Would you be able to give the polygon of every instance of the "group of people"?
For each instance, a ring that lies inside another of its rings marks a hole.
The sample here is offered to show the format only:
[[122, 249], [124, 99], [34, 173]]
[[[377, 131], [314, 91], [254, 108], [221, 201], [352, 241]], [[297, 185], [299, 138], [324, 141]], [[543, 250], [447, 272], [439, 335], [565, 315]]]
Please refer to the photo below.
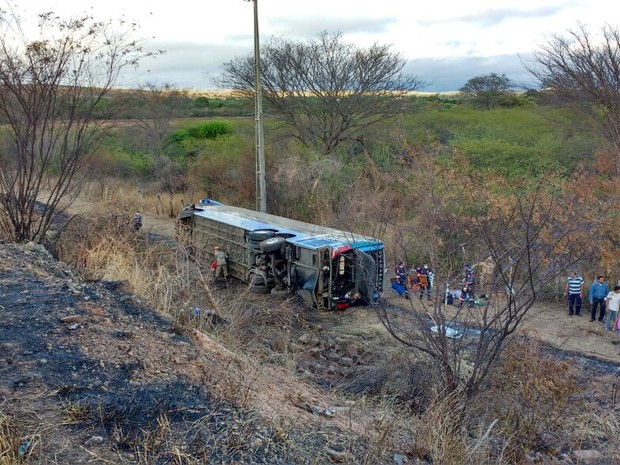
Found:
[[[421, 301], [426, 293], [427, 300], [431, 300], [434, 283], [435, 275], [431, 268], [426, 264], [420, 267], [412, 267], [409, 270], [404, 262], [400, 261], [394, 270], [396, 276], [394, 284], [395, 289], [403, 296], [409, 297], [409, 291], [413, 290], [418, 293]], [[452, 304], [454, 299], [458, 299], [457, 305], [471, 304], [475, 298], [474, 288], [475, 284], [474, 273], [474, 269], [470, 264], [466, 263], [463, 269], [462, 288], [453, 291], [448, 289], [446, 295], [446, 303]]]
[[426, 293], [427, 300], [431, 300], [434, 281], [434, 273], [427, 264], [419, 267], [413, 267], [409, 270], [405, 263], [401, 261], [395, 268], [396, 282], [403, 290], [405, 296], [409, 297], [409, 290], [414, 290], [419, 292], [419, 297], [421, 301]]
[[[610, 290], [604, 276], [599, 275], [590, 286], [588, 295], [588, 299], [590, 306], [590, 322], [598, 321], [604, 324], [606, 330], [611, 331], [620, 331], [620, 322], [618, 315], [620, 308], [620, 285], [614, 286], [613, 290]], [[575, 271], [571, 271], [565, 286], [564, 294], [568, 299], [568, 316], [572, 315], [581, 316], [581, 311], [583, 303], [584, 287], [584, 279]]]

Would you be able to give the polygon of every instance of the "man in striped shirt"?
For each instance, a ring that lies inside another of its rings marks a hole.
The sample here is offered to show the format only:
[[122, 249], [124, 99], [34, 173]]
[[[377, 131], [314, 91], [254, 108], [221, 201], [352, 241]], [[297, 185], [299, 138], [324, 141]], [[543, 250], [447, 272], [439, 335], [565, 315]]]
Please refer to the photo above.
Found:
[[568, 297], [568, 315], [574, 315], [581, 316], [582, 296], [583, 298], [584, 279], [575, 271], [571, 271], [570, 275], [567, 280], [565, 288], [564, 295]]

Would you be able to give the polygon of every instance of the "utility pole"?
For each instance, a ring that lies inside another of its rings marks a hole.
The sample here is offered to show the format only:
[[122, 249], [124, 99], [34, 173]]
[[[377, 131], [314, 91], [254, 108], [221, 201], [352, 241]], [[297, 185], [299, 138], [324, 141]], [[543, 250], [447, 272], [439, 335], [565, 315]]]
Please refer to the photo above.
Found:
[[255, 73], [255, 129], [256, 151], [256, 210], [262, 212], [267, 212], [266, 199], [265, 163], [264, 144], [264, 133], [262, 107], [262, 90], [261, 85], [260, 62], [259, 28], [258, 17], [258, 0], [244, 0], [254, 2], [254, 51]]

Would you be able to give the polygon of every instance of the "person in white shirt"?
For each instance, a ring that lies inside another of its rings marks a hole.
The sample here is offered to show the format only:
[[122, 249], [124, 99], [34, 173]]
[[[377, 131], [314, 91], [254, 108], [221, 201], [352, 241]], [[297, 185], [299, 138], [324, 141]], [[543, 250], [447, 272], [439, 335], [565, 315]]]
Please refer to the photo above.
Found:
[[614, 291], [609, 292], [605, 300], [607, 305], [608, 312], [605, 319], [605, 329], [609, 331], [612, 330], [616, 331], [617, 325], [618, 315], [620, 307], [620, 285], [616, 285], [613, 290]]

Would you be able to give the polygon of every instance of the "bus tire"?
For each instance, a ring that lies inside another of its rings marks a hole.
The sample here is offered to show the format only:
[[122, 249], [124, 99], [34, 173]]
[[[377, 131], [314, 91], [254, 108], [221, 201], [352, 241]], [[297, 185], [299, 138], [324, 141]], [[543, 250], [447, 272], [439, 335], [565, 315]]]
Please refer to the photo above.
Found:
[[280, 251], [283, 247], [285, 243], [285, 239], [281, 237], [271, 237], [261, 242], [260, 245], [261, 250], [265, 253]]
[[275, 233], [275, 231], [271, 230], [256, 230], [254, 231], [250, 231], [248, 234], [248, 241], [253, 241], [260, 242], [272, 237], [274, 237]]
[[250, 284], [249, 287], [250, 292], [258, 294], [266, 294], [271, 292], [271, 288], [268, 286], [264, 284]]

